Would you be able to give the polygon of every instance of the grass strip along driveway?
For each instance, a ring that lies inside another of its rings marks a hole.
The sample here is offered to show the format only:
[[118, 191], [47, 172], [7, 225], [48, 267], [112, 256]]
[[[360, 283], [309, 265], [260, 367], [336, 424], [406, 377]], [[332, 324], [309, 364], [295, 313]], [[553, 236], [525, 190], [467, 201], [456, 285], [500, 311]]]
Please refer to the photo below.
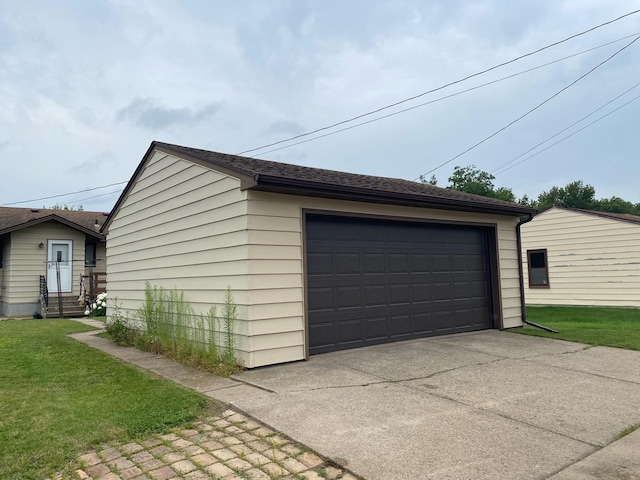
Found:
[[190, 421], [202, 414], [208, 404], [206, 397], [165, 380], [152, 377], [66, 336], [71, 333], [91, 330], [91, 328], [76, 322], [64, 320], [22, 320], [0, 322], [0, 479], [41, 479], [55, 471], [64, 471], [80, 452], [102, 442], [137, 438], [146, 434], [167, 431], [168, 427]]
[[527, 307], [527, 317], [529, 321], [556, 329], [559, 333], [547, 332], [527, 325], [522, 329], [512, 330], [518, 333], [559, 339], [601, 346], [608, 346], [640, 351], [640, 309], [604, 308], [577, 307]]

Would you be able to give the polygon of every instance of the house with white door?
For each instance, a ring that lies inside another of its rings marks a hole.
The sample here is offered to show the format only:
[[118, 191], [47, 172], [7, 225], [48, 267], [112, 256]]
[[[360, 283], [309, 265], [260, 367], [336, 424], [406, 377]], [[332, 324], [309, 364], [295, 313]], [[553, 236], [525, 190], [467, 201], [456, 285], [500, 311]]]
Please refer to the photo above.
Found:
[[162, 288], [182, 290], [197, 313], [206, 313], [212, 305], [222, 305], [226, 288], [231, 288], [237, 307], [236, 354], [248, 368], [306, 359], [309, 355], [431, 336], [522, 326], [523, 311], [517, 235], [520, 217], [536, 213], [532, 208], [401, 179], [370, 176], [281, 163], [156, 142], [152, 143], [102, 228], [107, 235], [107, 273], [109, 294], [118, 300], [122, 315], [133, 319], [145, 299], [145, 281]]
[[75, 211], [50, 209], [0, 207], [0, 315], [10, 317], [25, 317], [38, 313], [45, 317], [57, 316], [59, 306], [62, 302], [64, 316], [81, 315], [84, 311], [84, 301], [106, 289], [106, 275], [105, 258], [106, 254], [105, 237], [99, 231], [108, 214], [101, 212]]

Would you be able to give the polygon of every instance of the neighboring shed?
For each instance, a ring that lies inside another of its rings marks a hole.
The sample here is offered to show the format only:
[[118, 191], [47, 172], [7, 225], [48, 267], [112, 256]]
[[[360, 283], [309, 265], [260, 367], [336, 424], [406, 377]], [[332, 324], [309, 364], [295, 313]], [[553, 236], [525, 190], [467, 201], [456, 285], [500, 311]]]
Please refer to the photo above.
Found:
[[312, 354], [435, 335], [522, 326], [516, 225], [520, 215], [536, 212], [528, 207], [403, 180], [359, 175], [248, 158], [153, 142], [106, 222], [108, 290], [111, 298], [117, 298], [124, 314], [131, 317], [143, 301], [145, 281], [164, 288], [182, 290], [198, 312], [206, 312], [212, 304], [221, 304], [225, 288], [230, 285], [238, 307], [237, 354], [246, 367], [252, 367], [304, 359]]
[[558, 207], [553, 207], [535, 216], [531, 222], [522, 225], [522, 251], [526, 301], [527, 305], [576, 305], [595, 306], [640, 307], [640, 217], [632, 215], [609, 213]]
[[99, 231], [108, 214], [100, 212], [78, 211], [30, 208], [0, 207], [0, 316], [32, 316], [35, 312], [51, 316], [54, 306], [41, 303], [40, 296], [46, 296], [47, 290], [53, 296], [58, 290], [57, 267], [60, 271], [60, 290], [69, 308], [64, 311], [84, 313], [84, 306], [78, 309], [78, 299], [81, 293], [81, 278], [84, 285], [94, 284], [96, 289], [104, 288], [106, 271], [105, 264], [105, 237]]

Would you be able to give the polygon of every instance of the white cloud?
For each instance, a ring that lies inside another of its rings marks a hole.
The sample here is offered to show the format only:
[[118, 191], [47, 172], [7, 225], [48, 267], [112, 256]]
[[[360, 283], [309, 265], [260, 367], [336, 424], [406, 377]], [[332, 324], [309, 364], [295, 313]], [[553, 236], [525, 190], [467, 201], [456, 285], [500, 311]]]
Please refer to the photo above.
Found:
[[[330, 124], [424, 91], [525, 53], [633, 9], [626, 1], [613, 2], [565, 0], [556, 2], [483, 0], [385, 1], [250, 0], [241, 4], [145, 0], [92, 2], [29, 0], [18, 2], [0, 0], [0, 162], [4, 181], [0, 203], [31, 198], [30, 191], [56, 194], [128, 179], [152, 139], [234, 153]], [[267, 155], [284, 161], [368, 173], [413, 178], [448, 159], [509, 122], [567, 84], [621, 45], [616, 45], [541, 70], [353, 130]], [[640, 109], [636, 104], [498, 178], [496, 183], [535, 197], [542, 189], [580, 178], [607, 196], [615, 194], [640, 203], [634, 179], [640, 175], [634, 126]], [[640, 54], [633, 48], [517, 125], [454, 162], [491, 170], [630, 87], [640, 75]], [[640, 30], [640, 14], [458, 87], [464, 89]], [[86, 209], [108, 210], [116, 198], [107, 196], [82, 202]], [[451, 172], [452, 164], [435, 172], [443, 184]], [[407, 106], [434, 98], [430, 95]]]
[[126, 106], [118, 110], [116, 116], [117, 120], [129, 120], [135, 125], [150, 129], [156, 131], [161, 130], [174, 125], [186, 126], [190, 126], [195, 123], [209, 119], [217, 113], [220, 108], [220, 103], [211, 103], [199, 108], [188, 108], [184, 107], [178, 108], [161, 106], [156, 100], [149, 98], [135, 98]]

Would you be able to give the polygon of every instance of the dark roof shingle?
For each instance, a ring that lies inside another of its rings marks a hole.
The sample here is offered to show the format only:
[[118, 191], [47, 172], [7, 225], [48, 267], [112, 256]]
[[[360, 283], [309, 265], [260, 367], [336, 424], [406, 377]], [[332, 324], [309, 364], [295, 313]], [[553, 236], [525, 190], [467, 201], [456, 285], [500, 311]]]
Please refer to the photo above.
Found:
[[640, 224], [640, 216], [629, 214], [618, 213], [581, 209], [565, 207], [555, 207], [558, 208], [574, 211], [588, 214], [610, 219], [624, 221], [637, 224]]
[[21, 229], [40, 222], [51, 220], [62, 222], [72, 227], [90, 234], [98, 238], [104, 238], [104, 234], [99, 233], [100, 228], [107, 218], [108, 213], [87, 211], [78, 211], [51, 209], [45, 209], [9, 207], [0, 207], [0, 233]]
[[295, 185], [301, 189], [323, 189], [336, 192], [348, 190], [355, 195], [362, 195], [364, 200], [368, 194], [382, 196], [391, 200], [397, 198], [398, 203], [412, 201], [417, 204], [426, 203], [424, 206], [446, 205], [450, 208], [457, 206], [462, 210], [478, 211], [483, 210], [506, 214], [522, 214], [535, 213], [535, 209], [509, 202], [438, 187], [402, 179], [373, 176], [335, 171], [238, 156], [153, 141], [150, 150], [154, 147], [183, 156], [187, 156], [208, 164], [213, 168], [222, 167], [247, 177], [252, 177], [257, 186], [251, 188], [266, 190], [268, 184], [274, 192], [276, 186], [291, 188]]

